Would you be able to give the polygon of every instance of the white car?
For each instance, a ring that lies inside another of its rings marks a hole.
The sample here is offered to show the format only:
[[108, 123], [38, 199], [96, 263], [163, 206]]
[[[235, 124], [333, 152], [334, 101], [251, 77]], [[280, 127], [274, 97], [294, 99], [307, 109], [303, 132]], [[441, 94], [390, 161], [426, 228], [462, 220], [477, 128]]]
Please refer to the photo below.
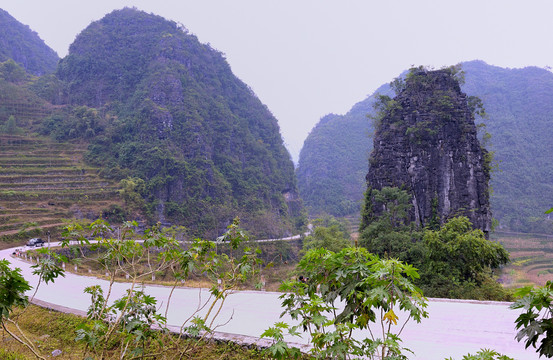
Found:
[[41, 247], [44, 245], [44, 241], [40, 238], [31, 238], [26, 244], [27, 246], [32, 247]]

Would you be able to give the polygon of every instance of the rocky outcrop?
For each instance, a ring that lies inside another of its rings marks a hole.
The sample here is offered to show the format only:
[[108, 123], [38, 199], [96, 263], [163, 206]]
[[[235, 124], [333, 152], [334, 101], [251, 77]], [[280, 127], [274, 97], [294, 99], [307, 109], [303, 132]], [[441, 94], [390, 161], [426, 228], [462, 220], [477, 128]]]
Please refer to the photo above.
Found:
[[[463, 215], [468, 217], [476, 228], [482, 229], [486, 233], [490, 232], [491, 220], [488, 183], [490, 178], [489, 167], [489, 154], [479, 143], [473, 115], [468, 103], [468, 97], [461, 92], [459, 84], [451, 70], [426, 71], [417, 70], [411, 72], [398, 95], [387, 103], [374, 137], [374, 148], [369, 160], [369, 171], [366, 177], [369, 189], [381, 189], [387, 186], [404, 188], [412, 194], [411, 220], [422, 227], [428, 224], [431, 218], [439, 217], [441, 223], [454, 216]], [[373, 208], [376, 215], [385, 209]]]

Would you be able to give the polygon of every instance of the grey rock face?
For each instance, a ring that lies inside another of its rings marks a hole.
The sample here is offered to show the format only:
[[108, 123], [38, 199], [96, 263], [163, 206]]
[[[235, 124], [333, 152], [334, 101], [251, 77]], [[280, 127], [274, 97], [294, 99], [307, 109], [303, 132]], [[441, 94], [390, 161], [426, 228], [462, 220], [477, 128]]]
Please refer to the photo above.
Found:
[[[386, 112], [377, 129], [374, 139], [374, 149], [369, 160], [369, 171], [366, 178], [369, 188], [381, 190], [385, 186], [399, 187], [408, 190], [412, 195], [412, 206], [410, 218], [421, 227], [427, 225], [433, 215], [437, 215], [442, 223], [455, 216], [463, 215], [469, 217], [474, 227], [489, 233], [491, 224], [491, 213], [489, 203], [488, 183], [490, 178], [489, 169], [486, 165], [487, 151], [480, 146], [473, 115], [469, 108], [467, 96], [461, 92], [458, 82], [448, 70], [418, 71], [407, 79], [404, 87], [400, 92], [388, 105]], [[373, 209], [376, 214], [382, 213], [383, 209]]]

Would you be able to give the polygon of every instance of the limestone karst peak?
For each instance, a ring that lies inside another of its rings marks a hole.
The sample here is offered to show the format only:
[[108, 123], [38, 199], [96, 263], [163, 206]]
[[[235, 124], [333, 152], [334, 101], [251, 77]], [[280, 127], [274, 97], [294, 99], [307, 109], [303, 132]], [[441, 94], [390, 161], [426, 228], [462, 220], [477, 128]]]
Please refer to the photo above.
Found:
[[[453, 71], [447, 70], [429, 71], [417, 70], [411, 72], [401, 90], [394, 99], [388, 101], [382, 114], [374, 138], [374, 148], [369, 160], [369, 171], [366, 178], [369, 188], [380, 190], [384, 187], [398, 187], [407, 190], [412, 196], [412, 206], [409, 218], [421, 227], [427, 225], [431, 218], [439, 218], [442, 223], [455, 216], [462, 215], [467, 216], [476, 228], [489, 232], [491, 225], [488, 184], [490, 177], [488, 153], [479, 143], [474, 118], [468, 103], [468, 98], [460, 89], [459, 83]], [[373, 210], [377, 214], [385, 210], [376, 206]]]

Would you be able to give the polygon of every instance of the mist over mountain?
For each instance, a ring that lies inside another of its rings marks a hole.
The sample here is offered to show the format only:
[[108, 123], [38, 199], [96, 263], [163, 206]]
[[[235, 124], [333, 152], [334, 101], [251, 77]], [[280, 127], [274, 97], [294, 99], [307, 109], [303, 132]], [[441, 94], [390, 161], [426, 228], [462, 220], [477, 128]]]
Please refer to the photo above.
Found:
[[[476, 121], [485, 123], [487, 131], [491, 134], [491, 143], [487, 148], [495, 153], [497, 169], [492, 172], [491, 186], [493, 190], [491, 198], [492, 215], [498, 220], [501, 228], [529, 232], [540, 232], [551, 231], [550, 223], [544, 220], [544, 211], [550, 208], [553, 203], [553, 165], [549, 156], [553, 150], [553, 73], [536, 67], [520, 69], [506, 69], [489, 65], [481, 61], [471, 61], [462, 64], [465, 72], [465, 84], [461, 87], [464, 92], [481, 98], [489, 118]], [[323, 118], [310, 133], [301, 152], [297, 171], [300, 193], [312, 214], [328, 213], [339, 216], [358, 212], [366, 185], [364, 175], [368, 169], [368, 156], [373, 147], [372, 140], [369, 136], [373, 131], [372, 121], [366, 116], [374, 113], [372, 106], [374, 94], [357, 104], [346, 115]], [[389, 88], [383, 86], [376, 92], [385, 93]]]
[[21, 23], [14, 18], [6, 11], [0, 9], [0, 63], [9, 59], [13, 60], [24, 68], [27, 72], [38, 76], [54, 72], [59, 58], [55, 51], [46, 45], [36, 32], [32, 31], [29, 27]]

